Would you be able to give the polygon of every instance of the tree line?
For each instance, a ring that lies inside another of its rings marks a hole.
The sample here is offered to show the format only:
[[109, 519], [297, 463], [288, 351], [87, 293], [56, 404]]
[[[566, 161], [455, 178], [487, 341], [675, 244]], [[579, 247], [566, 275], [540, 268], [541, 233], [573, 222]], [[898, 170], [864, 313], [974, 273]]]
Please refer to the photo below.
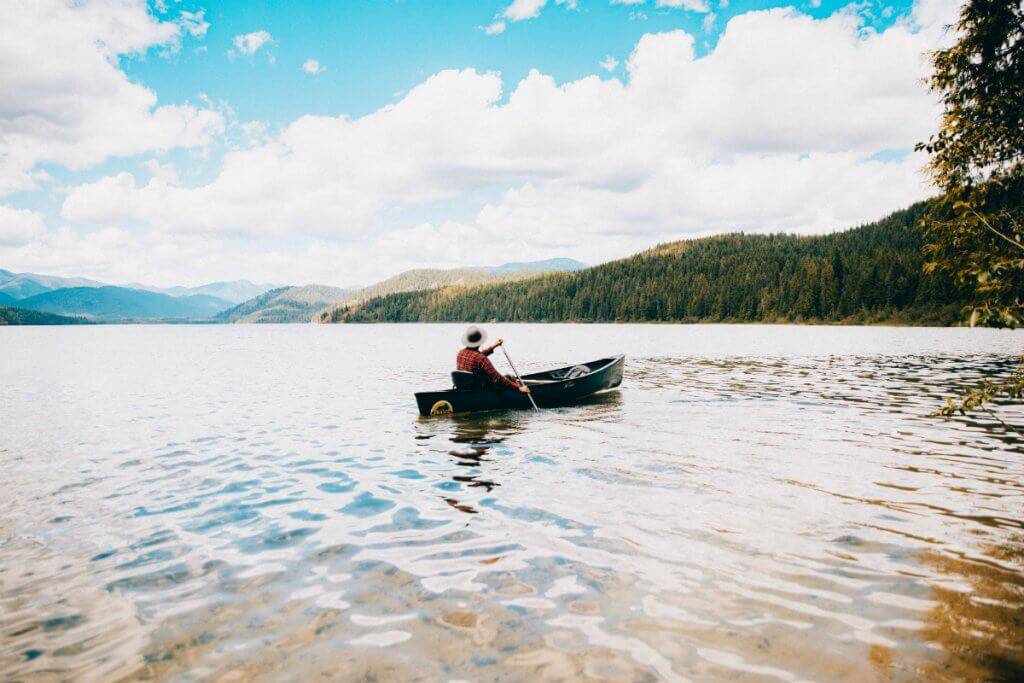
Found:
[[339, 312], [336, 319], [345, 322], [511, 321], [643, 322], [648, 321], [713, 322], [888, 322], [930, 324], [954, 324], [967, 299], [953, 282], [924, 271], [923, 238], [915, 226], [927, 209], [923, 202], [869, 225], [838, 233], [816, 236], [732, 234], [665, 244], [628, 258], [574, 273], [555, 273], [511, 283], [406, 292], [375, 298]]

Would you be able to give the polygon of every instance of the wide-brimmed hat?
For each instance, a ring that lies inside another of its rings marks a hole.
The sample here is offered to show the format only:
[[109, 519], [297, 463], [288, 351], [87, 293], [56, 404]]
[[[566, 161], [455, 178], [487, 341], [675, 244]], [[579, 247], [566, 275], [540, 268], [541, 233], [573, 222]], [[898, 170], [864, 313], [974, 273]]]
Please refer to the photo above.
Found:
[[472, 348], [477, 348], [483, 344], [487, 338], [487, 334], [485, 330], [476, 326], [470, 326], [465, 332], [462, 337], [462, 342], [465, 347]]

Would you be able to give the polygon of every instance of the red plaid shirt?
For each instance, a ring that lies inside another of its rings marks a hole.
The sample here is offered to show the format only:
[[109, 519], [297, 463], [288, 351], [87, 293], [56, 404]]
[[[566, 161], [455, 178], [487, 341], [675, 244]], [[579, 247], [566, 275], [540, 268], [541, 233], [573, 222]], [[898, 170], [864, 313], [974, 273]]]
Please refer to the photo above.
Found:
[[471, 372], [478, 376], [484, 375], [493, 383], [513, 389], [518, 389], [518, 385], [507, 377], [499, 373], [487, 357], [493, 352], [493, 348], [489, 348], [482, 351], [470, 348], [464, 348], [457, 354], [457, 370]]

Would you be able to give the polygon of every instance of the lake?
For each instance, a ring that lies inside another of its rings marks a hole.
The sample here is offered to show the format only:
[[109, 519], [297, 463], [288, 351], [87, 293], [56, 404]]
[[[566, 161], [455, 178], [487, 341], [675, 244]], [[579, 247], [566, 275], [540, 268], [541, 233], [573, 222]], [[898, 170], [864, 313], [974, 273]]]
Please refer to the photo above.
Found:
[[308, 679], [314, 676], [376, 680], [816, 680], [1014, 678], [1024, 673], [1024, 440], [1004, 424], [1024, 426], [1020, 407], [953, 420], [929, 418], [951, 386], [993, 370], [1009, 372], [1024, 347], [1024, 332], [958, 329], [695, 325], [491, 325], [523, 372], [627, 353], [623, 386], [574, 408], [419, 419], [412, 392], [448, 386], [462, 325], [296, 326], [103, 326], [0, 329], [0, 678]]

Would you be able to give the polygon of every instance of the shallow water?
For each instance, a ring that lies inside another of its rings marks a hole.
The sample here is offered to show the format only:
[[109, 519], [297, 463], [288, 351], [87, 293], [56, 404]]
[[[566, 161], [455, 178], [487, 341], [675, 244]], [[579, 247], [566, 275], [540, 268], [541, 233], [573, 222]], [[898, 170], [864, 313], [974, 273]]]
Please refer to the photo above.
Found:
[[0, 329], [0, 678], [254, 678], [298, 680], [313, 677], [391, 679], [822, 680], [1017, 678], [1024, 672], [1024, 441], [1011, 427], [1024, 427], [1019, 406], [950, 422], [926, 417], [950, 387], [990, 371], [1009, 372], [1024, 347], [1024, 334], [984, 330], [759, 326], [493, 325], [524, 372], [627, 352], [626, 378], [621, 388], [575, 408], [450, 418], [418, 419], [411, 391], [446, 386], [461, 327], [445, 325], [375, 326], [115, 326]]

